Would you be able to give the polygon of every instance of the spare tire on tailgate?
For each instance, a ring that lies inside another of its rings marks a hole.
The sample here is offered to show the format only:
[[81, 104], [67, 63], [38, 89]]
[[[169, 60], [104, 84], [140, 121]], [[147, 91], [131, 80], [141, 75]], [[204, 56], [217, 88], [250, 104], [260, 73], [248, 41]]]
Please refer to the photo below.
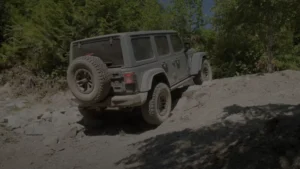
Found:
[[84, 103], [95, 103], [100, 101], [104, 99], [108, 95], [110, 88], [110, 75], [107, 67], [103, 61], [99, 57], [93, 56], [81, 56], [72, 61], [69, 66], [67, 72], [67, 79], [68, 85], [71, 91], [75, 97], [79, 100]]

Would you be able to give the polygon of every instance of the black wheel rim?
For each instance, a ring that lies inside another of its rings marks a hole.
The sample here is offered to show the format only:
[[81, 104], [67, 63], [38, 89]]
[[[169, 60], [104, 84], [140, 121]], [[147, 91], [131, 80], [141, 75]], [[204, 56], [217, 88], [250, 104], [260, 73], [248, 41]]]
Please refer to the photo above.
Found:
[[88, 70], [84, 69], [80, 69], [75, 72], [75, 77], [76, 85], [79, 91], [82, 93], [86, 94], [91, 93], [94, 87], [94, 86], [91, 73]]
[[165, 91], [164, 91], [160, 93], [157, 100], [157, 110], [160, 116], [165, 116], [167, 113], [167, 109], [168, 93]]

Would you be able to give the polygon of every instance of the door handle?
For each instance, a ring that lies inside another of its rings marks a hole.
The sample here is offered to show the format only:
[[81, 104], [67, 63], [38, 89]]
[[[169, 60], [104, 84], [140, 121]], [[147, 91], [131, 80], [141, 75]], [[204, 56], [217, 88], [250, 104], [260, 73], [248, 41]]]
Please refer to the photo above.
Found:
[[167, 72], [168, 72], [168, 67], [166, 63], [167, 62], [163, 62], [162, 64], [162, 68]]
[[178, 59], [176, 59], [172, 61], [172, 65], [177, 67], [178, 69], [180, 65], [180, 60]]
[[180, 68], [180, 60], [177, 58], [178, 59], [174, 60], [174, 64], [178, 67], [176, 68]]
[[173, 60], [172, 62], [173, 66], [176, 66], [177, 62], [176, 64], [176, 60]]

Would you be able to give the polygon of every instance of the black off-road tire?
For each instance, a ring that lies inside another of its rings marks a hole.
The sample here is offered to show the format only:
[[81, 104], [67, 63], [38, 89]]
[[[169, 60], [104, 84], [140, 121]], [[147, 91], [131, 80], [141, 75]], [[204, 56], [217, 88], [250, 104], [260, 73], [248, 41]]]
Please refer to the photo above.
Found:
[[[99, 57], [93, 56], [83, 56], [75, 59], [69, 66], [67, 72], [67, 79], [68, 85], [73, 95], [83, 103], [95, 103], [100, 101], [104, 99], [108, 94], [110, 90], [110, 74], [108, 73], [108, 69], [107, 67]], [[79, 71], [83, 71], [87, 72], [90, 76], [93, 87], [90, 88], [90, 92], [88, 93], [81, 92], [77, 84], [78, 80], [77, 82], [76, 78]]]
[[201, 69], [198, 73], [194, 78], [194, 80], [193, 78], [195, 84], [198, 85], [200, 85], [204, 83], [202, 82], [211, 81], [213, 77], [211, 65], [209, 61], [210, 60], [204, 59], [202, 63]]
[[[144, 119], [148, 124], [157, 126], [161, 124], [170, 116], [172, 103], [172, 98], [170, 89], [166, 84], [162, 83], [158, 83], [149, 93], [147, 102], [141, 107], [142, 109], [142, 114]], [[159, 110], [159, 106], [158, 104], [160, 95], [166, 98], [165, 102], [164, 114], [161, 114], [162, 111]]]

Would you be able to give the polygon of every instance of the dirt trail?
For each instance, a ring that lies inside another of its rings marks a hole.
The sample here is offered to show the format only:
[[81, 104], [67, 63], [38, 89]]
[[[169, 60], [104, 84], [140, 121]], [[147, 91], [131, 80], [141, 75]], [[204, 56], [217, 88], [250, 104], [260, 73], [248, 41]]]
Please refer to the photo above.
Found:
[[300, 141], [300, 119], [299, 115], [300, 111], [300, 72], [294, 71], [284, 71], [263, 75], [253, 75], [216, 80], [199, 86], [192, 86], [183, 92], [178, 91], [174, 92], [175, 106], [171, 117], [164, 123], [156, 129], [150, 129], [143, 125], [141, 117], [133, 113], [119, 112], [108, 112], [105, 116], [103, 126], [97, 129], [87, 130], [81, 123], [81, 117], [70, 93], [58, 93], [52, 97], [48, 97], [38, 101], [29, 96], [14, 99], [9, 97], [9, 87], [5, 86], [0, 89], [0, 168], [7, 169], [16, 169], [20, 168], [40, 169], [67, 168], [74, 169], [117, 168], [146, 169], [169, 168], [175, 169], [192, 168], [203, 168], [207, 169], [224, 168], [264, 168], [300, 168]]

